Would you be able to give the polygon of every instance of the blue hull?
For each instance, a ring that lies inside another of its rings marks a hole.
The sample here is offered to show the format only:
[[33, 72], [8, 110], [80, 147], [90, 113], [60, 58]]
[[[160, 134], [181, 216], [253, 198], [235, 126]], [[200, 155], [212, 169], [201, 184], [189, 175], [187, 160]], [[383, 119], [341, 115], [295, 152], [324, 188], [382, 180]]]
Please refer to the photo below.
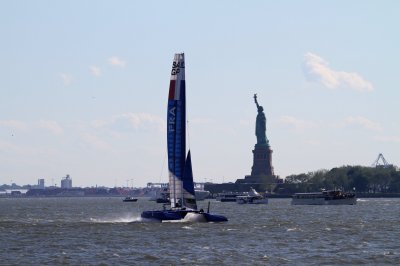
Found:
[[159, 210], [157, 211], [146, 211], [142, 212], [141, 217], [147, 219], [151, 219], [162, 222], [163, 221], [181, 220], [185, 218], [185, 216], [189, 213], [194, 213], [203, 215], [203, 216], [207, 222], [225, 222], [229, 220], [224, 216], [209, 213], [199, 212], [201, 211], [183, 210]]
[[225, 216], [213, 214], [207, 213], [203, 213], [203, 214], [208, 222], [225, 222], [229, 220], [225, 217]]

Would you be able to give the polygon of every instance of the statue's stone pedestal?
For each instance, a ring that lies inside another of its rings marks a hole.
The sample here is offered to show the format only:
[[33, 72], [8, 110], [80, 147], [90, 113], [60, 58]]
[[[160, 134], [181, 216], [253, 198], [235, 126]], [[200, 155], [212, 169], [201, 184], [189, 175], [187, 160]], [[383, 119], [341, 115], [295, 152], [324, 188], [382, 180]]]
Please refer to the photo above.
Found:
[[274, 175], [272, 164], [272, 150], [271, 150], [269, 145], [267, 144], [256, 144], [254, 149], [253, 152], [253, 164], [251, 174], [252, 177], [263, 175], [270, 176]]
[[252, 187], [258, 191], [272, 191], [277, 182], [277, 178], [274, 174], [272, 163], [272, 151], [268, 144], [256, 144], [253, 153], [253, 164], [252, 168], [251, 175], [246, 175], [244, 179], [238, 179], [236, 182], [237, 186], [241, 187], [240, 191], [246, 191], [250, 187]]
[[269, 191], [270, 192], [274, 190], [276, 186], [278, 180], [276, 176], [272, 175], [264, 175], [252, 176], [248, 175], [243, 179], [239, 179], [235, 182], [236, 188], [237, 186], [237, 191], [249, 191], [250, 188], [254, 188], [256, 191], [261, 192]]
[[276, 187], [278, 183], [282, 182], [279, 177], [274, 175], [272, 164], [272, 151], [270, 147], [267, 142], [267, 144], [256, 144], [253, 151], [253, 164], [252, 168], [251, 175], [247, 175], [242, 179], [237, 179], [235, 183], [213, 184], [206, 184], [205, 189], [213, 193], [217, 193], [225, 191], [246, 192], [252, 187], [259, 192], [263, 192], [267, 191], [272, 192]]

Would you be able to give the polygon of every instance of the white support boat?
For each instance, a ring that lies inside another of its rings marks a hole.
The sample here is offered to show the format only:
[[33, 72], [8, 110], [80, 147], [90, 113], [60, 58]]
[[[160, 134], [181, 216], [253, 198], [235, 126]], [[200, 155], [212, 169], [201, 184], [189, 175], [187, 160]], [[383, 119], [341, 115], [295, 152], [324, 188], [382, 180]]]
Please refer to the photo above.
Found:
[[268, 204], [268, 202], [267, 193], [266, 193], [263, 195], [259, 194], [254, 188], [250, 188], [250, 190], [248, 193], [248, 195], [241, 196], [237, 196], [236, 198], [236, 202], [239, 204]]
[[209, 197], [211, 193], [209, 191], [202, 189], [195, 189], [195, 196], [197, 201], [201, 201], [204, 200]]
[[292, 200], [291, 204], [294, 205], [355, 205], [357, 201], [355, 193], [345, 192], [340, 191], [342, 190], [324, 190], [320, 192], [304, 193], [297, 193], [292, 196]]
[[236, 202], [236, 198], [240, 196], [245, 196], [248, 194], [246, 193], [233, 192], [230, 192], [226, 193], [219, 193], [216, 197], [216, 201], [225, 202]]

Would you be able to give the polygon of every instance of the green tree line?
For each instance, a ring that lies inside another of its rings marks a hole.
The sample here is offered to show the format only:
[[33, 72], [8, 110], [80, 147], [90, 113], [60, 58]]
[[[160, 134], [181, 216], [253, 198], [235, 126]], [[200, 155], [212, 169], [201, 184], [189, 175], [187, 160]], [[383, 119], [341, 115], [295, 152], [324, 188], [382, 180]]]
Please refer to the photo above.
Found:
[[319, 191], [322, 189], [340, 189], [343, 191], [354, 191], [361, 193], [400, 193], [400, 172], [396, 166], [390, 166], [371, 168], [373, 167], [353, 166], [345, 166], [334, 168], [330, 170], [318, 170], [318, 171], [287, 176], [284, 183], [277, 188], [282, 192], [289, 193], [310, 192]]

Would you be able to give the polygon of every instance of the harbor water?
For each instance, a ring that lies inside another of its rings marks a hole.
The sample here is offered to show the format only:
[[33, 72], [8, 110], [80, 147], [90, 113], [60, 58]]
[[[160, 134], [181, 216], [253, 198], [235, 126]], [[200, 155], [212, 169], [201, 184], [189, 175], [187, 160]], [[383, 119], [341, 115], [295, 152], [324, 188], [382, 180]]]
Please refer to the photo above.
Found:
[[[228, 217], [229, 221], [225, 223], [162, 223], [141, 221], [140, 214], [142, 210], [161, 209], [162, 205], [141, 197], [137, 202], [122, 202], [122, 198], [80, 198], [0, 198], [0, 265], [7, 265], [400, 265], [400, 199], [359, 199], [356, 206], [292, 206], [289, 199], [270, 199], [268, 205], [241, 205], [234, 203], [223, 203], [211, 200], [211, 211]], [[207, 201], [200, 201], [198, 206], [207, 210]]]

